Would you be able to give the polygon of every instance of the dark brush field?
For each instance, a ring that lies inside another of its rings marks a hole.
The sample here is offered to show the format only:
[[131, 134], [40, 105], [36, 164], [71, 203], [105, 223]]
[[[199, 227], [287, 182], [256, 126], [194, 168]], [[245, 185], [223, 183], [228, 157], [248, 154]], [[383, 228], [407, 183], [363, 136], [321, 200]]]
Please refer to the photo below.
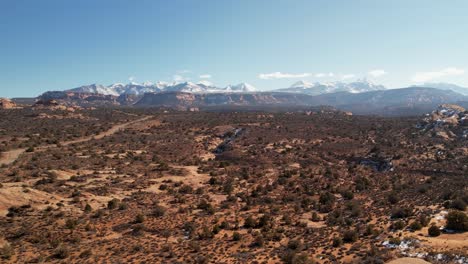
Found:
[[[127, 109], [59, 110], [25, 108], [0, 111], [0, 164], [0, 263], [383, 263], [405, 256], [417, 256], [433, 263], [468, 261], [467, 222], [466, 217], [468, 161], [468, 145], [465, 139], [448, 140], [421, 133], [416, 127], [419, 117], [389, 118], [366, 116], [351, 116], [339, 111], [293, 112], [183, 112]], [[429, 232], [447, 225], [446, 218], [457, 217], [462, 223], [457, 232], [430, 236]]]

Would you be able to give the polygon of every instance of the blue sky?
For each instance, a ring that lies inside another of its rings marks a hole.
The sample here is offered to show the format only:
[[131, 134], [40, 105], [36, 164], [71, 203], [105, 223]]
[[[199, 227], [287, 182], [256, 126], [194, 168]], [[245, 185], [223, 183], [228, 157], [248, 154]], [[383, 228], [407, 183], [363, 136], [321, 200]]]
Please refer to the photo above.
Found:
[[350, 81], [364, 77], [391, 87], [402, 87], [421, 82], [450, 82], [468, 86], [468, 33], [468, 1], [404, 0], [267, 0], [83, 0], [77, 1], [55, 0], [0, 0], [0, 96], [35, 96], [47, 90], [61, 90], [92, 83], [108, 84], [116, 82], [129, 82], [188, 80], [196, 82], [203, 78], [220, 86], [245, 82], [265, 90], [286, 87], [299, 80], [316, 81]]

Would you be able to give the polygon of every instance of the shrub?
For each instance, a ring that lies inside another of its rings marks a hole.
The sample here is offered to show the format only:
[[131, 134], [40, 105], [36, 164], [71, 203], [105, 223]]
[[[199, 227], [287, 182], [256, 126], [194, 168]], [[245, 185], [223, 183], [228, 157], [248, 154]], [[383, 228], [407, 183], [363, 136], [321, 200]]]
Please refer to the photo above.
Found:
[[6, 244], [1, 248], [0, 249], [0, 258], [3, 259], [8, 260], [12, 257], [14, 252], [12, 246], [8, 244]]
[[354, 197], [354, 193], [350, 190], [346, 190], [342, 192], [341, 195], [342, 195], [344, 199], [348, 200], [352, 200]]
[[449, 204], [449, 208], [455, 209], [458, 210], [463, 211], [465, 210], [467, 206], [465, 202], [461, 199], [457, 199], [453, 201]]
[[166, 208], [163, 206], [159, 205], [155, 205], [155, 208], [153, 210], [152, 215], [156, 217], [160, 217], [164, 216], [165, 212], [166, 212]]
[[439, 227], [435, 225], [431, 225], [433, 226], [429, 227], [428, 231], [428, 235], [432, 237], [436, 237], [439, 236], [441, 232], [440, 231]]
[[115, 199], [110, 200], [107, 205], [107, 207], [109, 210], [113, 210], [113, 209], [117, 208], [120, 202], [118, 199], [114, 198]]
[[82, 258], [88, 258], [92, 255], [92, 251], [88, 249], [80, 253], [79, 257]]
[[313, 211], [311, 220], [315, 222], [317, 222], [321, 220], [320, 216], [315, 212], [314, 213]]
[[256, 222], [253, 218], [252, 216], [248, 216], [245, 220], [244, 223], [244, 227], [247, 228], [254, 228], [256, 226]]
[[234, 232], [232, 237], [233, 241], [240, 241], [242, 237], [240, 233], [236, 232]]
[[400, 238], [396, 237], [393, 237], [389, 239], [389, 243], [393, 245], [400, 245], [401, 243], [401, 242]]
[[450, 211], [447, 216], [447, 221], [446, 228], [449, 229], [457, 231], [468, 231], [468, 217], [464, 212], [458, 211]]
[[75, 228], [78, 224], [78, 220], [74, 219], [67, 219], [65, 223], [65, 227], [68, 229], [73, 230], [71, 229], [75, 229]]
[[302, 247], [302, 245], [301, 241], [297, 240], [289, 240], [288, 244], [287, 245], [288, 248], [292, 250], [300, 250]]
[[62, 245], [59, 245], [55, 250], [53, 256], [54, 258], [63, 259], [67, 258], [69, 255], [69, 249]]
[[122, 202], [122, 203], [119, 204], [118, 209], [121, 210], [126, 210], [128, 206], [127, 204]]
[[430, 218], [427, 215], [423, 214], [419, 216], [418, 219], [418, 220], [423, 227], [427, 226], [430, 222]]
[[414, 231], [419, 230], [423, 227], [422, 226], [420, 222], [419, 221], [415, 221], [411, 223], [409, 227], [410, 227], [410, 229]]
[[85, 206], [84, 211], [87, 212], [91, 212], [92, 210], [92, 209], [91, 205], [87, 203]]
[[308, 254], [304, 253], [297, 254], [295, 251], [289, 250], [284, 253], [284, 254], [281, 258], [284, 263], [287, 264], [313, 264], [315, 263], [314, 260], [310, 259], [307, 255]]
[[26, 149], [26, 152], [34, 152], [35, 151], [34, 147], [30, 147]]
[[399, 199], [397, 193], [395, 192], [391, 192], [388, 196], [387, 198], [389, 202], [389, 203], [394, 204], [398, 203]]
[[412, 209], [408, 208], [402, 208], [398, 207], [398, 208], [393, 209], [391, 214], [391, 218], [395, 219], [396, 218], [406, 218], [412, 215]]
[[135, 223], [143, 223], [145, 221], [145, 217], [144, 215], [140, 213], [141, 214], [137, 214], [135, 218]]
[[264, 237], [260, 234], [257, 234], [255, 237], [255, 238], [252, 244], [253, 247], [263, 247], [265, 242], [265, 241]]
[[339, 237], [334, 237], [332, 242], [332, 246], [334, 247], [338, 247], [342, 245], [343, 244], [343, 240]]
[[402, 229], [406, 226], [405, 222], [404, 222], [400, 220], [395, 222], [394, 222], [391, 227], [391, 229], [398, 230]]
[[351, 243], [357, 241], [358, 237], [358, 235], [356, 231], [354, 230], [346, 230], [343, 234], [343, 241], [347, 243]]

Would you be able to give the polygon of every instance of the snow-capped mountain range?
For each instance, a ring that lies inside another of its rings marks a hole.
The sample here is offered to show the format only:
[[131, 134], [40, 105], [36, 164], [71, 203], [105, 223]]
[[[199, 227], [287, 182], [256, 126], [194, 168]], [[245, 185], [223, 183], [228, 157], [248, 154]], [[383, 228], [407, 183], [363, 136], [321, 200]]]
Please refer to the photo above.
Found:
[[189, 82], [174, 83], [160, 82], [155, 83], [147, 82], [141, 84], [139, 83], [132, 82], [128, 84], [117, 83], [106, 86], [95, 84], [82, 86], [72, 89], [66, 90], [67, 92], [84, 93], [95, 93], [105, 95], [111, 95], [115, 96], [124, 95], [142, 95], [145, 93], [168, 92], [206, 93], [240, 93], [255, 92], [256, 88], [250, 84], [244, 83], [236, 85], [229, 85], [223, 88], [218, 87], [207, 81], [201, 81], [197, 83]]
[[318, 82], [310, 83], [312, 82], [300, 81], [295, 83], [288, 88], [279, 89], [274, 91], [282, 92], [295, 93], [299, 93], [311, 95], [317, 95], [331, 93], [339, 92], [360, 93], [381, 90], [385, 90], [386, 86], [375, 84], [365, 79], [347, 83], [345, 82], [323, 82], [325, 83]]
[[[123, 95], [142, 95], [146, 93], [168, 92], [205, 93], [244, 93], [261, 92], [253, 86], [247, 83], [243, 83], [236, 85], [229, 85], [225, 87], [218, 87], [212, 83], [207, 81], [201, 81], [197, 83], [191, 82], [175, 82], [171, 83], [163, 82], [150, 83], [152, 82], [138, 83], [132, 82], [127, 84], [117, 83], [107, 86], [96, 84], [87, 85], [68, 90], [66, 92], [87, 93], [97, 93], [97, 94], [118, 96]], [[360, 93], [383, 90], [388, 90], [385, 86], [373, 83], [365, 79], [349, 82], [315, 82], [299, 81], [286, 88], [271, 90], [268, 92], [281, 92], [314, 95], [326, 94], [339, 92]], [[444, 83], [428, 83], [426, 84], [411, 87], [423, 87], [434, 88], [442, 90], [451, 90], [464, 95], [468, 95], [468, 89], [457, 85]]]

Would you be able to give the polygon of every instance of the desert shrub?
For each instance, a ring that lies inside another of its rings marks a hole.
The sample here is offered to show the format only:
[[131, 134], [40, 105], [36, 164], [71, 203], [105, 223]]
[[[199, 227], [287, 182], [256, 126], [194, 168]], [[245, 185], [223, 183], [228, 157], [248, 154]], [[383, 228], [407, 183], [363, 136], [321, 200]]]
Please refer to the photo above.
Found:
[[160, 217], [164, 216], [165, 212], [166, 212], [166, 208], [163, 206], [157, 204], [157, 206], [156, 204], [153, 210], [152, 215], [156, 217]]
[[428, 231], [428, 235], [432, 237], [436, 237], [440, 235], [441, 233], [439, 227], [435, 225], [431, 225], [433, 226], [429, 227]]
[[354, 230], [346, 230], [343, 234], [343, 241], [347, 243], [351, 243], [357, 241], [358, 237], [358, 235], [356, 231]]
[[388, 202], [391, 204], [395, 204], [399, 202], [398, 194], [395, 192], [391, 192], [387, 197]]
[[332, 241], [332, 246], [334, 247], [338, 247], [342, 245], [343, 244], [343, 240], [339, 237], [334, 237]]
[[92, 210], [91, 204], [90, 206], [87, 202], [84, 209], [85, 212], [91, 212]]
[[298, 253], [292, 250], [287, 250], [281, 257], [282, 261], [286, 264], [314, 264], [315, 262], [311, 259], [308, 257], [306, 253], [302, 253], [298, 254]]
[[74, 219], [67, 219], [65, 223], [65, 227], [68, 229], [75, 229], [78, 224], [78, 220]]
[[122, 203], [119, 204], [118, 209], [121, 210], [126, 210], [128, 207], [127, 203], [122, 202]]
[[237, 232], [233, 232], [232, 239], [234, 241], [240, 241], [242, 237], [240, 233]]
[[88, 249], [83, 251], [82, 251], [79, 256], [79, 258], [88, 258], [92, 255], [92, 251]]
[[318, 212], [314, 212], [313, 211], [311, 220], [315, 222], [317, 222], [321, 220], [320, 216], [316, 213]]
[[421, 214], [418, 218], [419, 223], [424, 227], [428, 225], [430, 223], [430, 219], [427, 215], [423, 214]]
[[409, 226], [410, 229], [414, 231], [419, 230], [421, 230], [422, 226], [420, 222], [419, 221], [416, 221], [412, 222]]
[[397, 221], [393, 223], [392, 222], [391, 229], [395, 230], [399, 230], [404, 228], [406, 225], [407, 224], [403, 221], [399, 220], [400, 221]]
[[460, 199], [456, 199], [449, 203], [447, 207], [453, 209], [459, 210], [461, 211], [465, 211], [467, 206], [464, 200]]
[[66, 247], [62, 245], [59, 245], [54, 251], [53, 255], [52, 255], [54, 258], [63, 259], [67, 258], [69, 255], [69, 249]]
[[249, 215], [246, 219], [245, 218], [244, 225], [242, 225], [246, 228], [252, 228], [256, 227], [256, 222], [253, 218], [253, 217]]
[[292, 239], [288, 241], [287, 247], [292, 250], [300, 250], [302, 247], [302, 243], [301, 241]]
[[210, 203], [204, 199], [202, 199], [197, 206], [197, 208], [205, 211], [210, 214], [214, 214], [215, 211], [214, 208], [211, 203]]
[[145, 220], [145, 216], [142, 214], [140, 213], [136, 215], [135, 218], [135, 223], [143, 223]]
[[107, 205], [107, 207], [109, 210], [113, 210], [113, 209], [117, 208], [120, 202], [120, 200], [115, 198], [111, 200], [110, 200]]
[[14, 252], [13, 249], [10, 244], [6, 243], [4, 246], [0, 248], [0, 258], [6, 260], [10, 260], [13, 255]]
[[331, 211], [332, 210], [335, 203], [335, 197], [332, 193], [328, 192], [325, 192], [321, 194], [319, 200], [320, 206], [319, 208], [320, 212], [327, 213]]
[[457, 231], [468, 231], [468, 216], [463, 212], [454, 210], [449, 212], [446, 218], [447, 220], [446, 228], [449, 229]]
[[264, 213], [259, 219], [257, 225], [258, 228], [266, 227], [270, 226], [272, 222], [272, 218], [270, 214], [266, 213]]
[[408, 217], [412, 215], [412, 209], [408, 208], [404, 208], [399, 207], [395, 208], [394, 208], [391, 213], [391, 218], [395, 219], [396, 218], [404, 218]]
[[193, 192], [193, 188], [189, 185], [184, 185], [179, 188], [179, 193], [185, 194], [189, 194]]
[[253, 242], [251, 246], [256, 247], [263, 247], [265, 243], [265, 239], [264, 239], [263, 235], [259, 234], [256, 234]]
[[343, 190], [345, 191], [341, 192], [341, 196], [342, 195], [344, 199], [348, 200], [352, 200], [354, 197], [354, 193], [350, 190]]
[[144, 224], [140, 223], [135, 225], [134, 225], [132, 229], [132, 235], [136, 236], [140, 236], [143, 235], [144, 232], [146, 228], [145, 228]]
[[214, 234], [211, 229], [207, 226], [203, 226], [201, 232], [199, 232], [198, 237], [203, 240], [204, 239], [210, 239], [214, 237]]
[[360, 191], [368, 189], [370, 185], [370, 180], [368, 178], [364, 177], [358, 177], [355, 182], [356, 186], [356, 190]]
[[393, 245], [400, 245], [401, 243], [401, 242], [400, 238], [396, 237], [393, 237], [389, 239], [389, 243]]

